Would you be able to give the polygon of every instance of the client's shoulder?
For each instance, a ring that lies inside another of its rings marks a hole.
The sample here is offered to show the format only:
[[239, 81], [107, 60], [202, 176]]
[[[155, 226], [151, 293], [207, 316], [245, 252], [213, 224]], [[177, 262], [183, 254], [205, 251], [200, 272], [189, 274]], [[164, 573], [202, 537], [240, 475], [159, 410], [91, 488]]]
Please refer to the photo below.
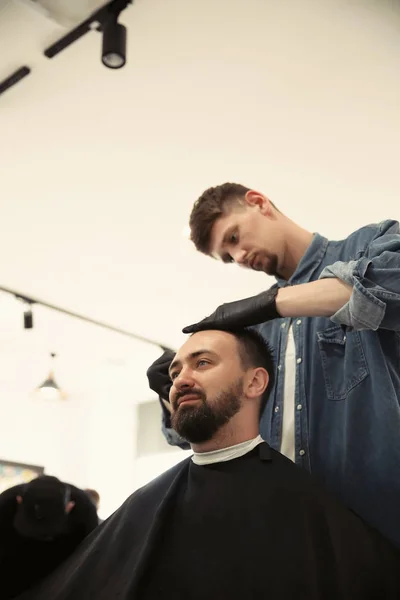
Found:
[[286, 486], [304, 490], [316, 491], [323, 489], [318, 479], [305, 469], [297, 465], [291, 460], [279, 452], [273, 449], [268, 446], [269, 460], [271, 476], [273, 476], [277, 481], [284, 482]]
[[163, 497], [171, 490], [178, 481], [184, 472], [186, 472], [191, 460], [191, 456], [183, 460], [158, 476], [145, 485], [138, 489], [126, 500], [125, 505], [130, 504], [139, 500], [147, 500], [148, 498]]

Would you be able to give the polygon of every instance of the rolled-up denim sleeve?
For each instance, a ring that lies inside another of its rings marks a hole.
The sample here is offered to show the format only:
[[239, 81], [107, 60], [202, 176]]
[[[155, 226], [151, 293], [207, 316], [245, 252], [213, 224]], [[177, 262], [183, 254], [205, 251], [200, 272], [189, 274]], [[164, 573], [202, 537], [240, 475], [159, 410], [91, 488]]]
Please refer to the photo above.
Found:
[[334, 322], [358, 330], [368, 329], [375, 330], [381, 328], [400, 332], [400, 233], [399, 224], [395, 221], [385, 221], [379, 225], [376, 236], [371, 241], [362, 255], [355, 260], [347, 262], [338, 261], [324, 269], [319, 278], [336, 278], [351, 286], [353, 290], [349, 301], [330, 318]]
[[170, 415], [168, 411], [165, 407], [160, 397], [159, 398], [162, 410], [162, 424], [161, 426], [162, 432], [168, 444], [172, 446], [177, 446], [185, 450], [190, 448], [190, 444], [175, 431], [171, 426]]

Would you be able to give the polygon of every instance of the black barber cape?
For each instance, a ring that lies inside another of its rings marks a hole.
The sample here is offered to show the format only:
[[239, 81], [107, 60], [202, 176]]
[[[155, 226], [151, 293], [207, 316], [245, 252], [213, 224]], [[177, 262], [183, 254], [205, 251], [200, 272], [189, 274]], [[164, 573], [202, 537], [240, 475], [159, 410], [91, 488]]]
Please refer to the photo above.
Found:
[[380, 600], [400, 598], [400, 565], [398, 552], [376, 532], [365, 525], [362, 520], [331, 498], [309, 474], [263, 443], [244, 456], [230, 461], [202, 466], [196, 465], [188, 458], [133, 494], [118, 511], [89, 536], [71, 558], [32, 593], [23, 596], [23, 600], [257, 600], [263, 599], [280, 600]]

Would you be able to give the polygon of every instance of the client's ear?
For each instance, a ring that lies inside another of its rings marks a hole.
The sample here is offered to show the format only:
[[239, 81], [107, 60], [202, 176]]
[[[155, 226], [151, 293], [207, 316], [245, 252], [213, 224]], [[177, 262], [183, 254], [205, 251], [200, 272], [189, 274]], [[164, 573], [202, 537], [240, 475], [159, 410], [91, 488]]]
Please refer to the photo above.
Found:
[[245, 389], [246, 395], [250, 398], [254, 398], [262, 396], [268, 385], [269, 380], [269, 376], [267, 372], [264, 368], [259, 367], [251, 370], [251, 374], [247, 382], [247, 385]]
[[22, 504], [23, 502], [23, 498], [19, 495], [17, 495], [16, 499], [18, 504]]
[[69, 514], [74, 507], [75, 506], [75, 502], [74, 501], [70, 501], [66, 506], [66, 513]]

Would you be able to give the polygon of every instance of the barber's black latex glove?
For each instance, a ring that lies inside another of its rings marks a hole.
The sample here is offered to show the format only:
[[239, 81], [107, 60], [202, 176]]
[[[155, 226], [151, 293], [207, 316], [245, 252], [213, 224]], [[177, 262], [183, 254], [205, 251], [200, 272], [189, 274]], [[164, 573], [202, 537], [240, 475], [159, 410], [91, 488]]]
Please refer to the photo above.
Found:
[[281, 317], [276, 308], [276, 297], [279, 289], [276, 284], [268, 290], [249, 298], [224, 304], [218, 307], [215, 312], [198, 323], [187, 326], [183, 329], [183, 333], [193, 333], [204, 330], [213, 329], [218, 329], [227, 331], [240, 329], [265, 322], [273, 319]]
[[148, 368], [147, 373], [150, 388], [160, 396], [164, 400], [169, 400], [169, 393], [172, 383], [168, 371], [170, 365], [176, 353], [170, 349], [166, 349], [160, 358], [159, 358]]

